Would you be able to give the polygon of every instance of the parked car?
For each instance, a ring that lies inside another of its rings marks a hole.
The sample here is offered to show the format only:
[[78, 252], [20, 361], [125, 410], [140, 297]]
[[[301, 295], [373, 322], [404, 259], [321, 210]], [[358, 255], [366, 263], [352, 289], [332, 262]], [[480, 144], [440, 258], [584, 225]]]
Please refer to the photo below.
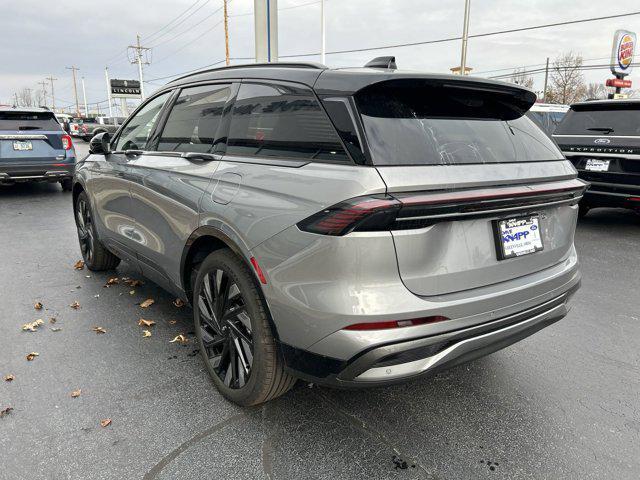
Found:
[[84, 141], [89, 141], [94, 136], [99, 133], [106, 133], [115, 134], [118, 129], [126, 119], [126, 117], [97, 117], [94, 123], [83, 123], [79, 125], [79, 131]]
[[71, 138], [62, 128], [51, 111], [44, 108], [30, 108], [0, 107], [0, 183], [10, 183], [32, 181], [41, 181], [60, 182], [63, 190], [71, 190], [73, 172], [76, 161], [76, 157]]
[[70, 130], [69, 134], [73, 137], [80, 138], [87, 141], [91, 139], [88, 133], [87, 133], [90, 128], [92, 130], [95, 126], [99, 125], [97, 118], [93, 117], [72, 117], [70, 124]]
[[298, 378], [339, 387], [363, 387], [409, 380], [485, 355], [515, 342], [564, 317], [581, 279], [573, 240], [577, 211], [585, 186], [551, 139], [524, 115], [535, 101], [535, 93], [516, 85], [466, 77], [397, 71], [389, 58], [368, 64], [387, 68], [331, 69], [315, 64], [262, 64], [207, 70], [174, 80], [145, 100], [114, 137], [102, 133], [91, 139], [90, 155], [77, 166], [73, 198], [81, 250], [89, 270], [114, 269], [122, 258], [136, 266], [144, 275], [193, 305], [195, 333], [206, 368], [222, 395], [241, 405], [254, 405], [285, 393]]
[[64, 131], [68, 133], [70, 132], [70, 124], [72, 120], [73, 117], [71, 115], [62, 113], [57, 113], [59, 114], [55, 114], [55, 116], [58, 121], [61, 125]]
[[580, 203], [580, 213], [583, 217], [593, 207], [614, 207], [629, 208], [640, 212], [640, 100], [636, 99], [586, 101], [573, 104], [553, 136], [564, 154], [574, 165], [579, 173], [579, 177], [590, 182], [591, 186]]
[[539, 125], [547, 134], [552, 135], [560, 122], [561, 122], [564, 116], [569, 109], [568, 105], [557, 104], [535, 103], [527, 113], [527, 116], [539, 124]]

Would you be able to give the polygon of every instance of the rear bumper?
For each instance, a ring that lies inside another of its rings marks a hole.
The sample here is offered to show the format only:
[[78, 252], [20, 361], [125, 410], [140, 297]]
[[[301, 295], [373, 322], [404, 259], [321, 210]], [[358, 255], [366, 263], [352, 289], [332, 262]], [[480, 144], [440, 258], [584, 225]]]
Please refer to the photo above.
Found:
[[432, 374], [492, 353], [527, 337], [563, 318], [569, 311], [568, 301], [580, 285], [580, 278], [578, 274], [576, 279], [567, 291], [556, 297], [541, 304], [509, 316], [475, 326], [401, 342], [390, 343], [363, 351], [351, 359], [344, 361], [327, 357], [282, 344], [281, 348], [288, 370], [298, 377], [321, 384], [325, 384], [340, 387], [361, 387], [385, 385], [405, 381]]
[[62, 164], [56, 163], [42, 163], [26, 165], [0, 165], [0, 183], [11, 183], [29, 181], [50, 181], [54, 182], [59, 181], [65, 178], [71, 178], [74, 172], [75, 162]]
[[640, 200], [633, 199], [640, 199], [640, 185], [620, 184], [616, 183], [600, 182], [590, 181], [591, 185], [584, 196], [584, 202], [591, 206], [634, 208], [640, 208]]

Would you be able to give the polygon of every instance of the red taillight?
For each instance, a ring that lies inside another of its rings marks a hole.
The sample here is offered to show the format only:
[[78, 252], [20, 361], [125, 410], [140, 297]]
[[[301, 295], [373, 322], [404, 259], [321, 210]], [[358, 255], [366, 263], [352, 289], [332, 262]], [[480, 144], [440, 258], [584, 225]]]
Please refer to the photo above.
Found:
[[296, 224], [301, 230], [313, 233], [336, 236], [345, 235], [353, 231], [380, 231], [411, 228], [422, 228], [449, 215], [476, 214], [480, 211], [489, 212], [496, 209], [510, 207], [520, 207], [554, 201], [572, 201], [583, 193], [588, 184], [578, 179], [526, 185], [444, 191], [400, 193], [391, 195], [359, 197], [345, 201], [327, 208]]
[[66, 150], [71, 150], [73, 147], [72, 140], [70, 136], [65, 134], [66, 135], [62, 135], [61, 139], [62, 141], [62, 145], [65, 151]]
[[266, 278], [265, 277], [255, 257], [250, 257], [250, 261], [259, 279], [262, 284], [267, 284]]
[[431, 316], [422, 318], [408, 320], [388, 321], [353, 324], [342, 329], [347, 330], [364, 331], [373, 330], [378, 330], [409, 327], [439, 322], [449, 320], [449, 318], [442, 316]]
[[629, 197], [628, 199], [629, 201], [640, 202], [640, 197]]

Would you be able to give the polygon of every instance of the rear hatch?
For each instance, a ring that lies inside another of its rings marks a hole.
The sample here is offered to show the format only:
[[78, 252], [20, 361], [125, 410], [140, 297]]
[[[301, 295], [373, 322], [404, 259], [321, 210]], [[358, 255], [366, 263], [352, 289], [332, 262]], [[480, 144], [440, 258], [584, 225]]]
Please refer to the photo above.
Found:
[[592, 183], [594, 190], [620, 194], [629, 193], [637, 193], [640, 185], [640, 102], [616, 100], [608, 102], [587, 102], [573, 105], [556, 131], [554, 137], [563, 152], [579, 171], [579, 177]]
[[0, 110], [0, 165], [31, 165], [35, 163], [53, 163], [57, 160], [64, 160], [66, 156], [62, 141], [63, 132], [53, 113], [46, 111], [36, 111]]
[[391, 227], [400, 274], [407, 288], [417, 295], [428, 296], [457, 292], [510, 280], [556, 265], [569, 256], [573, 243], [578, 199], [584, 190], [584, 183], [576, 179], [576, 170], [564, 158], [551, 139], [524, 115], [535, 99], [535, 95], [527, 90], [510, 86], [477, 84], [466, 80], [439, 82], [421, 79], [411, 80], [404, 79], [379, 83], [361, 90], [355, 97], [366, 135], [372, 161], [386, 184], [388, 195], [399, 201], [399, 209]]

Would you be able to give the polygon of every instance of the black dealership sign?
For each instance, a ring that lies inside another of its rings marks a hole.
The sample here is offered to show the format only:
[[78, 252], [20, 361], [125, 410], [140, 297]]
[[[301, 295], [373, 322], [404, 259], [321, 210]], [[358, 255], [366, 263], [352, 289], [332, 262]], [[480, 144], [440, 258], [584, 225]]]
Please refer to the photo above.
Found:
[[117, 98], [141, 98], [140, 86], [140, 82], [137, 80], [130, 80], [110, 79], [111, 96]]

